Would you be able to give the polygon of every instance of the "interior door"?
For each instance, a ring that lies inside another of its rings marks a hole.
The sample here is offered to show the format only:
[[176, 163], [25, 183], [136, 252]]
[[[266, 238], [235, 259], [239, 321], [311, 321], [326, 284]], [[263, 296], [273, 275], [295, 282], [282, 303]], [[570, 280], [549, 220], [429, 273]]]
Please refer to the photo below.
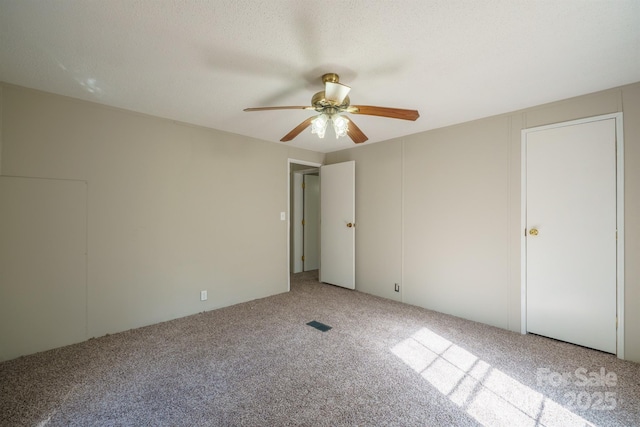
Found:
[[319, 213], [320, 203], [320, 179], [318, 175], [314, 175], [306, 174], [304, 178], [304, 220], [303, 224], [304, 256], [303, 266], [304, 271], [318, 270], [319, 266], [319, 247], [320, 217]]
[[355, 290], [355, 162], [351, 161], [320, 167], [321, 242], [320, 281]]
[[615, 119], [603, 120], [544, 129], [527, 133], [525, 142], [526, 156], [526, 276], [526, 331], [612, 353], [616, 352], [616, 145]]

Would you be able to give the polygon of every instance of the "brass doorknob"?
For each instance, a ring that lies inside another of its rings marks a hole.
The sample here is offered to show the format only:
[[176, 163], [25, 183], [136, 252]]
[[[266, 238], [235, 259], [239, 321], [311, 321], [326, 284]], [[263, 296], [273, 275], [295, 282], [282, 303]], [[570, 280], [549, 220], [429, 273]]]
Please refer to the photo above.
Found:
[[348, 223], [347, 226], [349, 228], [353, 227], [355, 225], [351, 223]]
[[538, 234], [538, 229], [534, 228], [533, 228], [529, 230], [529, 234], [533, 236], [539, 235]]

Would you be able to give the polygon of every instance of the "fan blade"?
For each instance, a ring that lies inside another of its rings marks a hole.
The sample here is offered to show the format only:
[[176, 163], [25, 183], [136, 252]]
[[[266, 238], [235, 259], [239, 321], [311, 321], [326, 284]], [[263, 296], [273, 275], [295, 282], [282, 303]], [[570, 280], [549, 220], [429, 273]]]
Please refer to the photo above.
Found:
[[352, 120], [349, 120], [348, 125], [347, 135], [352, 139], [354, 143], [359, 144], [357, 143], [362, 143], [368, 140], [368, 138]]
[[314, 109], [314, 107], [306, 106], [278, 106], [276, 107], [265, 107], [245, 108], [243, 111], [247, 112], [256, 111], [281, 110], [296, 109]]
[[280, 140], [280, 141], [285, 142], [290, 141], [296, 137], [304, 130], [309, 126], [311, 125], [311, 123], [316, 116], [312, 116], [301, 123], [297, 126]]
[[415, 121], [419, 116], [419, 112], [416, 110], [411, 110], [394, 108], [370, 106], [351, 106], [345, 111], [355, 114], [360, 114], [377, 116], [384, 117]]
[[325, 82], [325, 99], [330, 102], [334, 103], [337, 105], [341, 105], [351, 89], [350, 87], [339, 83], [329, 82]]

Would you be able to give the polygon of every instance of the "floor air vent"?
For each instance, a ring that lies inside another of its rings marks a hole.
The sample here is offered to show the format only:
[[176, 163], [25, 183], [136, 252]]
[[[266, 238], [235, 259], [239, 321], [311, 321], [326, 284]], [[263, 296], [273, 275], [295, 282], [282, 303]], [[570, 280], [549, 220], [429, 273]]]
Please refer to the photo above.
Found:
[[332, 327], [316, 321], [312, 321], [306, 324], [317, 329], [323, 332], [325, 332], [331, 329], [332, 329]]

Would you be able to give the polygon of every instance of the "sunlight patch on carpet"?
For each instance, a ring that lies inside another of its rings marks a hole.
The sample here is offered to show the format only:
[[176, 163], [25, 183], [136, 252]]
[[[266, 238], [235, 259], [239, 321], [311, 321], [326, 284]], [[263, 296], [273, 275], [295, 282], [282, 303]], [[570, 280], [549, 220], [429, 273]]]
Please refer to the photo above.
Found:
[[484, 426], [538, 426], [542, 424], [548, 426], [593, 426], [589, 422], [540, 393], [530, 388], [490, 365], [471, 353], [440, 336], [427, 328], [423, 328], [409, 338], [391, 348], [392, 352], [445, 396]]

